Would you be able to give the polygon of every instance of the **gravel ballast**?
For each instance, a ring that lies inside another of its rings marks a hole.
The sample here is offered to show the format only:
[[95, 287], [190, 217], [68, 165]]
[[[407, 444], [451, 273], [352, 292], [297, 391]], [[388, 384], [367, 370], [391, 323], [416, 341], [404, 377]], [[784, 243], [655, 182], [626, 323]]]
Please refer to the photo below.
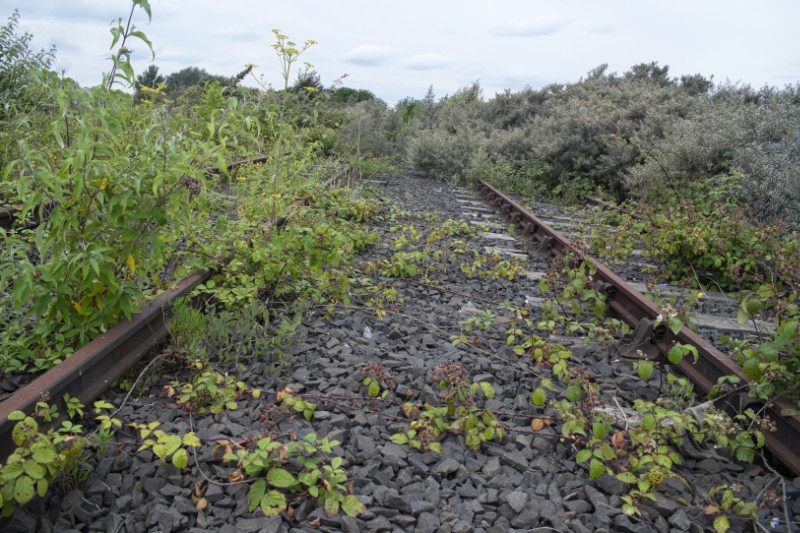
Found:
[[[736, 495], [746, 501], [766, 502], [758, 512], [765, 531], [787, 531], [784, 517], [800, 513], [800, 479], [785, 479], [787, 504], [770, 505], [765, 493], [783, 497], [781, 481], [769, 467], [732, 462], [720, 456], [686, 457], [675, 470], [682, 478], [665, 478], [652, 500], [639, 503], [640, 517], [623, 514], [621, 499], [632, 487], [607, 474], [590, 481], [586, 463], [576, 464], [577, 447], [562, 436], [559, 422], [534, 433], [530, 421], [546, 412], [531, 402], [531, 393], [542, 382], [535, 365], [516, 355], [506, 342], [509, 317], [499, 306], [504, 301], [521, 307], [538, 293], [538, 281], [522, 276], [515, 279], [487, 279], [452, 268], [413, 278], [385, 278], [371, 273], [373, 282], [393, 286], [404, 301], [387, 304], [384, 318], [367, 308], [353, 305], [329, 317], [319, 309], [298, 329], [299, 342], [288, 350], [287, 364], [278, 367], [257, 361], [246, 362], [246, 370], [225, 368], [262, 392], [261, 398], [241, 397], [238, 410], [189, 418], [160, 388], [172, 378], [166, 376], [141, 396], [128, 398], [118, 415], [124, 426], [110, 443], [88, 461], [92, 469], [85, 480], [67, 484], [20, 509], [3, 526], [5, 532], [41, 531], [124, 532], [301, 532], [324, 531], [493, 532], [516, 531], [603, 532], [713, 532], [713, 516], [704, 513], [712, 488], [724, 485], [742, 487]], [[331, 455], [342, 457], [354, 493], [367, 509], [361, 516], [328, 515], [310, 499], [289, 500], [293, 512], [267, 518], [259, 510], [248, 512], [247, 485], [228, 483], [236, 465], [220, 461], [213, 444], [224, 439], [240, 442], [267, 434], [303, 436], [310, 433], [340, 442]], [[390, 436], [409, 429], [401, 406], [405, 402], [439, 404], [439, 388], [432, 371], [444, 363], [460, 363], [471, 381], [489, 381], [497, 393], [483, 405], [497, 414], [506, 432], [502, 440], [495, 438], [474, 451], [467, 447], [462, 436], [446, 433], [440, 437], [441, 454], [391, 443]], [[447, 184], [406, 174], [381, 182], [380, 192], [395, 201], [401, 213], [393, 220], [370, 222], [385, 240], [362, 255], [364, 263], [391, 256], [390, 228], [412, 223], [421, 232], [448, 219], [475, 219], [502, 225], [498, 219], [465, 211], [464, 195]], [[629, 407], [636, 398], [652, 400], [660, 396], [658, 369], [649, 381], [642, 381], [629, 363], [613, 360], [608, 346], [560, 335], [556, 342], [572, 350], [572, 364], [588, 369], [605, 405]], [[128, 424], [160, 420], [162, 430], [181, 434], [193, 429], [204, 443], [185, 470], [163, 463], [149, 451], [136, 451], [141, 443]], [[276, 393], [288, 387], [317, 405], [311, 421], [274, 408]], [[396, 380], [396, 390], [383, 400], [366, 398], [366, 364], [376, 364]], [[530, 256], [523, 268], [530, 271], [544, 271], [550, 263], [518, 242], [504, 241], [502, 246]], [[466, 321], [490, 309], [497, 319], [488, 328], [465, 331]], [[480, 236], [466, 239], [471, 248], [497, 247], [498, 238]], [[731, 517], [731, 531], [752, 531], [752, 523]], [[125, 393], [113, 393], [105, 398], [116, 407], [124, 403]], [[464, 334], [472, 340], [454, 346], [453, 337]], [[199, 510], [196, 501], [201, 495], [207, 505]], [[435, 220], [421, 213], [437, 213]]]

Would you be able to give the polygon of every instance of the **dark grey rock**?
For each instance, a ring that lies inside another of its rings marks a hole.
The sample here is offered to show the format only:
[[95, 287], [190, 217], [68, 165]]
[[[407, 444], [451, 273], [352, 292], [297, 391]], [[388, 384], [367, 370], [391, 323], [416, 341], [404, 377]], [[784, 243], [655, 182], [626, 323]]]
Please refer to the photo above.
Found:
[[132, 464], [132, 460], [131, 456], [126, 453], [121, 453], [115, 457], [113, 461], [112, 471], [116, 472], [120, 472], [130, 468]]
[[451, 458], [447, 458], [435, 466], [432, 472], [437, 475], [448, 475], [453, 473], [457, 471], [461, 465], [459, 462]]
[[501, 463], [511, 467], [520, 472], [524, 472], [527, 471], [529, 466], [528, 461], [522, 453], [518, 450], [514, 450], [501, 456], [500, 461]]
[[627, 490], [628, 485], [624, 482], [606, 473], [604, 473], [595, 480], [597, 487], [607, 494], [610, 495], [619, 495], [625, 493]]
[[24, 508], [18, 508], [15, 512], [11, 519], [4, 527], [3, 531], [10, 533], [32, 533], [37, 531], [37, 517]]
[[131, 494], [123, 494], [116, 499], [115, 505], [111, 507], [121, 514], [127, 513], [131, 510], [132, 506], [132, 502], [133, 498]]
[[691, 520], [683, 509], [679, 509], [667, 518], [668, 523], [680, 531], [688, 531], [691, 526]]
[[506, 495], [505, 502], [517, 513], [521, 513], [528, 501], [528, 497], [527, 493], [514, 491]]
[[623, 533], [636, 533], [635, 527], [627, 515], [621, 513], [614, 516], [614, 530]]
[[482, 473], [489, 478], [493, 477], [497, 475], [501, 472], [500, 459], [499, 457], [491, 457], [486, 463], [482, 469]]
[[166, 480], [161, 477], [151, 477], [142, 479], [142, 486], [144, 491], [149, 494], [154, 494], [160, 491], [160, 489], [166, 485]]
[[554, 445], [554, 440], [551, 438], [537, 437], [533, 439], [531, 446], [540, 454], [544, 454], [549, 453], [553, 449]]
[[206, 499], [209, 504], [214, 504], [222, 500], [225, 496], [224, 489], [216, 484], [209, 484], [204, 494], [204, 498]]
[[370, 520], [366, 523], [366, 526], [369, 531], [378, 531], [376, 532], [385, 531], [391, 531], [393, 528], [390, 522], [386, 518], [382, 517], [377, 517], [377, 518]]
[[464, 484], [459, 487], [458, 492], [459, 496], [463, 498], [477, 498], [478, 492], [471, 480], [467, 480]]
[[510, 525], [516, 528], [531, 529], [539, 524], [540, 513], [540, 509], [536, 502], [529, 502], [522, 511], [510, 521]]
[[420, 500], [413, 500], [410, 502], [411, 512], [413, 516], [417, 516], [423, 513], [427, 513], [431, 512], [435, 510], [435, 506], [431, 502], [419, 499]]
[[592, 505], [585, 500], [571, 500], [569, 501], [564, 501], [563, 504], [569, 511], [578, 514], [589, 513], [592, 509]]
[[267, 517], [240, 519], [236, 521], [235, 528], [242, 533], [254, 532], [265, 533], [278, 533], [282, 522], [281, 516], [276, 516], [272, 517]]
[[170, 484], [166, 484], [160, 488], [158, 492], [163, 495], [169, 497], [174, 497], [183, 494], [186, 490], [178, 486]]
[[402, 468], [399, 472], [395, 479], [395, 481], [400, 488], [404, 487], [413, 481], [414, 477], [413, 473], [411, 468]]
[[396, 524], [401, 527], [405, 528], [414, 524], [418, 521], [415, 517], [405, 514], [397, 514], [397, 515], [389, 519], [391, 523]]
[[197, 511], [196, 510], [196, 506], [189, 498], [179, 495], [174, 498], [173, 503], [175, 507], [181, 514], [190, 515], [195, 515]]
[[362, 522], [356, 518], [344, 515], [342, 518], [342, 529], [343, 533], [361, 533], [362, 529]]
[[428, 512], [423, 512], [418, 516], [415, 531], [419, 533], [435, 533], [439, 531], [441, 524], [438, 517]]
[[382, 498], [383, 504], [387, 507], [398, 510], [404, 513], [412, 513], [412, 509], [411, 505], [407, 499], [399, 495], [396, 489], [391, 489], [385, 492], [385, 496]]
[[644, 500], [642, 504], [652, 508], [665, 518], [668, 518], [683, 506], [671, 498], [667, 498], [663, 493], [655, 493], [656, 501]]
[[718, 461], [710, 458], [699, 460], [695, 466], [696, 469], [700, 469], [712, 474], [716, 474], [720, 472], [723, 468], [722, 464]]
[[363, 453], [358, 454], [366, 459], [370, 458], [377, 452], [377, 447], [375, 441], [370, 437], [366, 435], [358, 435], [356, 438], [356, 443], [358, 450]]
[[388, 466], [383, 469], [373, 468], [370, 472], [370, 476], [378, 485], [383, 486], [387, 486], [394, 477], [394, 470]]
[[539, 502], [539, 507], [538, 511], [541, 517], [546, 518], [550, 518], [556, 515], [558, 511], [554, 503], [553, 503], [548, 500], [543, 501]]
[[407, 449], [396, 444], [390, 442], [385, 444], [381, 448], [381, 453], [385, 456], [396, 457], [404, 459], [408, 456]]

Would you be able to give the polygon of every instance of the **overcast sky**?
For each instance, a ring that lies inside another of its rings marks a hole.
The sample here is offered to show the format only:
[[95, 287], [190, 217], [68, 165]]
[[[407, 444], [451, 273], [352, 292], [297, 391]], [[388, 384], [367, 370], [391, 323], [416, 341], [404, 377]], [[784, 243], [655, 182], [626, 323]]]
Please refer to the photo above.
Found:
[[[282, 86], [272, 30], [277, 27], [299, 44], [310, 39], [318, 41], [301, 59], [313, 64], [327, 87], [346, 73], [345, 86], [370, 90], [391, 105], [407, 96], [422, 98], [431, 84], [438, 98], [479, 80], [487, 99], [506, 89], [539, 88], [549, 84], [575, 82], [596, 66], [609, 63], [609, 72], [623, 73], [635, 64], [654, 61], [670, 67], [670, 76], [699, 73], [718, 82], [742, 82], [757, 88], [767, 85], [782, 87], [800, 82], [800, 0], [455, 0], [348, 0], [150, 0], [153, 18], [149, 25], [145, 13], [137, 8], [133, 23], [151, 39], [156, 53], [155, 63], [164, 76], [188, 66], [204, 67], [209, 73], [230, 76], [242, 70], [247, 63], [258, 64], [257, 73], [276, 86]], [[56, 69], [86, 85], [100, 84], [103, 72], [109, 70], [110, 23], [130, 13], [131, 0], [0, 0], [0, 14], [7, 18], [16, 7], [20, 10], [22, 30], [32, 33], [37, 49], [55, 43], [57, 50]], [[134, 42], [134, 67], [138, 74], [151, 63], [146, 45]]]

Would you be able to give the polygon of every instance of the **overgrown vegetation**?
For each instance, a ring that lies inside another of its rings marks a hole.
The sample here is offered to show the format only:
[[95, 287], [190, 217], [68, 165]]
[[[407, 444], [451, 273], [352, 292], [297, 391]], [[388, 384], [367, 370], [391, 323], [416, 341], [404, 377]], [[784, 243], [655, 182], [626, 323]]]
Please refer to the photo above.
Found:
[[[7, 324], [0, 335], [3, 372], [37, 372], [51, 367], [122, 319], [131, 317], [143, 304], [197, 268], [215, 268], [215, 275], [192, 294], [202, 312], [187, 304], [177, 305], [173, 362], [184, 365], [187, 379], [170, 381], [164, 393], [195, 417], [237, 408], [237, 399], [259, 395], [243, 382], [217, 369], [219, 363], [238, 363], [245, 357], [264, 357], [282, 347], [312, 305], [348, 301], [352, 274], [349, 265], [356, 252], [376, 239], [357, 224], [376, 214], [376, 208], [357, 188], [342, 189], [322, 183], [349, 168], [333, 153], [333, 133], [342, 110], [327, 105], [327, 98], [309, 98], [310, 90], [289, 90], [291, 68], [301, 53], [288, 38], [277, 30], [275, 47], [286, 84], [284, 88], [239, 89], [237, 84], [254, 69], [250, 66], [231, 78], [215, 77], [193, 68], [162, 78], [155, 67], [136, 77], [130, 62], [130, 42], [137, 39], [153, 49], [146, 35], [132, 23], [137, 15], [152, 16], [148, 0], [132, 0], [129, 17], [112, 22], [112, 69], [101, 86], [85, 88], [48, 70], [54, 53], [28, 51], [29, 34], [16, 35], [17, 13], [0, 32], [2, 103], [0, 200], [4, 206], [17, 205], [14, 227], [1, 231], [4, 243], [0, 257], [0, 299]], [[266, 435], [253, 450], [238, 449], [226, 459], [237, 461], [251, 490], [250, 509], [273, 515], [285, 509], [269, 486], [313, 497], [329, 512], [363, 513], [363, 505], [349, 493], [341, 457], [327, 458], [336, 444], [307, 435], [304, 441], [265, 446]], [[45, 401], [35, 415], [14, 414], [16, 451], [0, 472], [0, 503], [5, 514], [45, 492], [58, 475], [72, 471], [86, 449], [110, 441], [120, 421], [101, 414], [96, 432], [85, 438], [80, 425], [67, 421], [60, 429], [40, 430], [36, 417], [49, 423], [57, 414]], [[172, 435], [152, 423], [138, 426], [144, 448], [181, 469], [187, 466], [191, 449], [201, 444], [194, 434]], [[286, 393], [282, 402], [290, 412], [313, 413], [314, 405]], [[291, 458], [304, 464], [307, 471], [290, 483], [279, 466]], [[71, 416], [81, 418], [83, 407], [73, 399], [63, 399]], [[233, 170], [232, 162], [257, 156], [261, 163]], [[385, 171], [383, 162], [370, 168]]]
[[794, 228], [798, 224], [796, 176], [800, 108], [799, 87], [753, 89], [746, 85], [718, 84], [699, 75], [670, 78], [669, 67], [654, 63], [636, 65], [622, 75], [607, 72], [607, 65], [601, 65], [576, 82], [498, 94], [486, 99], [477, 83], [437, 100], [432, 87], [423, 99], [402, 101], [391, 110], [379, 101], [362, 102], [357, 120], [345, 126], [341, 134], [351, 141], [357, 132], [366, 152], [403, 158], [412, 168], [428, 174], [466, 180], [482, 178], [524, 193], [569, 200], [586, 193], [601, 194], [621, 201], [659, 197], [664, 189], [680, 192], [686, 183], [694, 184], [693, 197], [712, 192], [716, 184], [706, 182], [737, 174], [740, 180], [726, 192], [729, 198], [751, 208], [751, 218], [768, 223], [782, 218]]
[[[672, 79], [656, 63], [637, 65], [620, 77], [600, 66], [577, 83], [498, 94], [486, 102], [477, 84], [437, 101], [432, 88], [422, 100], [407, 99], [390, 108], [367, 91], [324, 86], [310, 64], [290, 83], [293, 68], [314, 40], [299, 46], [274, 29], [284, 87], [239, 88], [253, 65], [228, 78], [191, 67], [164, 77], [155, 66], [135, 77], [126, 43], [135, 38], [152, 48], [147, 36], [129, 23], [139, 8], [151, 17], [148, 0], [132, 0], [130, 19], [112, 25], [112, 69], [102, 87], [84, 88], [49, 71], [55, 50], [31, 52], [29, 34], [17, 35], [18, 13], [0, 31], [0, 200], [21, 206], [15, 227], [4, 231], [0, 263], [0, 307], [9, 320], [0, 335], [4, 372], [35, 372], [51, 367], [194, 269], [214, 267], [217, 273], [176, 308], [173, 333], [175, 361], [190, 370], [164, 387], [165, 395], [192, 417], [220, 413], [262, 393], [216, 367], [258, 356], [280, 365], [279, 352], [309, 309], [342, 304], [361, 296], [382, 317], [403, 299], [391, 286], [374, 284], [369, 275], [425, 280], [436, 272], [457, 269], [470, 277], [514, 279], [525, 272], [515, 261], [473, 251], [464, 241], [480, 230], [463, 221], [447, 220], [423, 232], [396, 211], [385, 258], [368, 264], [364, 275], [350, 265], [358, 252], [378, 239], [359, 224], [379, 213], [360, 188], [323, 187], [323, 181], [350, 164], [360, 178], [388, 171], [402, 163], [428, 175], [470, 181], [485, 179], [515, 191], [571, 201], [588, 192], [631, 202], [646, 216], [642, 222], [621, 218], [615, 235], [597, 235], [591, 244], [602, 251], [612, 238], [626, 250], [643, 240], [672, 278], [701, 286], [712, 282], [723, 289], [755, 288], [742, 296], [741, 321], [769, 312], [777, 332], [731, 346], [759, 400], [798, 399], [798, 312], [795, 289], [800, 253], [793, 231], [797, 230], [800, 90], [719, 86], [699, 75]], [[531, 422], [534, 432], [556, 423], [592, 479], [607, 473], [631, 485], [622, 510], [635, 515], [666, 477], [676, 477], [682, 443], [712, 438], [738, 460], [752, 461], [770, 425], [752, 410], [734, 420], [709, 407], [700, 416], [672, 399], [636, 403], [615, 421], [585, 369], [573, 365], [571, 350], [545, 338], [547, 333], [580, 334], [605, 345], [628, 331], [625, 324], [605, 317], [605, 297], [589, 286], [592, 264], [551, 273], [539, 286], [547, 301], [538, 321], [528, 317], [528, 308], [501, 307], [512, 314], [506, 342], [541, 376], [530, 400], [545, 412]], [[236, 468], [229, 480], [249, 484], [248, 508], [272, 516], [287, 510], [287, 497], [310, 496], [329, 513], [361, 514], [365, 506], [348, 489], [344, 460], [334, 452], [339, 443], [309, 434], [301, 438], [262, 434], [248, 443], [218, 442], [224, 460]], [[83, 406], [73, 398], [64, 398], [70, 418], [59, 429], [40, 430], [39, 421], [51, 422], [57, 414], [44, 398], [32, 416], [14, 412], [16, 451], [0, 471], [0, 503], [4, 514], [46, 492], [58, 475], [83, 475], [72, 469], [87, 446], [104, 446], [120, 423], [96, 404], [98, 428], [90, 437], [82, 437]], [[496, 391], [489, 381], [472, 382], [462, 365], [446, 362], [430, 375], [441, 391], [437, 405], [402, 402], [406, 423], [391, 441], [438, 452], [444, 435], [460, 435], [471, 450], [506, 434], [498, 414], [485, 407]], [[154, 422], [135, 426], [145, 450], [181, 469], [201, 442], [193, 433], [169, 434]], [[712, 492], [716, 531], [726, 531], [728, 513], [754, 517], [754, 506], [723, 485]], [[371, 363], [363, 381], [370, 401], [390, 401], [397, 385], [390, 373]], [[453, 343], [472, 343], [469, 333], [495, 326], [497, 316], [489, 309], [464, 319]], [[316, 404], [288, 389], [275, 395], [283, 410], [312, 419]], [[673, 377], [667, 381], [680, 399], [692, 398], [687, 382]], [[260, 163], [231, 170], [231, 161], [262, 155]], [[675, 346], [669, 362], [693, 355], [689, 347]], [[653, 373], [651, 361], [636, 363], [643, 380]], [[669, 328], [681, 327], [681, 319], [670, 315]], [[288, 460], [302, 466], [287, 471]]]

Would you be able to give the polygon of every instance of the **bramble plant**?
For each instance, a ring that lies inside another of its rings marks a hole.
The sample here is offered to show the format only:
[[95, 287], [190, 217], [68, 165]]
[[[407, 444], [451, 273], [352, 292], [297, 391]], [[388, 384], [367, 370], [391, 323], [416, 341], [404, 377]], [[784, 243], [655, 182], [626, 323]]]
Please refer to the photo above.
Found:
[[183, 383], [176, 381], [164, 386], [167, 396], [175, 399], [176, 403], [188, 412], [202, 415], [207, 413], [218, 414], [226, 410], [234, 410], [238, 409], [237, 399], [246, 394], [256, 398], [260, 397], [260, 389], [249, 390], [244, 382], [237, 380], [235, 376], [227, 375], [211, 369], [201, 369], [193, 378], [190, 383]]
[[368, 363], [366, 366], [360, 369], [368, 375], [363, 379], [362, 384], [368, 388], [368, 396], [376, 398], [386, 398], [389, 394], [393, 393], [397, 386], [397, 382], [391, 373], [385, 370], [377, 363]]
[[[56, 405], [49, 404], [46, 397], [37, 402], [32, 415], [27, 415], [21, 411], [15, 411], [9, 414], [9, 420], [17, 421], [12, 431], [12, 439], [16, 447], [0, 470], [0, 507], [3, 516], [10, 516], [17, 506], [26, 504], [37, 495], [43, 498], [53, 484], [62, 476], [86, 477], [81, 463], [84, 450], [94, 444], [102, 445], [120, 424], [119, 420], [101, 413], [112, 406], [103, 400], [96, 401], [93, 408], [99, 425], [93, 434], [83, 435], [83, 425], [74, 423], [71, 419], [83, 417], [84, 407], [77, 399], [65, 393], [64, 399], [70, 420], [63, 421], [59, 427], [51, 425], [59, 415]], [[41, 432], [38, 420], [51, 426], [46, 433]]]
[[713, 527], [717, 533], [724, 533], [730, 529], [730, 522], [728, 518], [724, 513], [732, 510], [736, 516], [745, 517], [758, 521], [757, 513], [758, 507], [756, 502], [747, 502], [734, 494], [740, 491], [742, 487], [723, 484], [712, 489], [709, 493], [709, 497], [711, 500], [703, 509], [704, 514], [714, 516]]
[[143, 442], [137, 451], [151, 449], [154, 455], [165, 463], [169, 458], [172, 465], [182, 470], [187, 468], [189, 459], [186, 447], [201, 447], [201, 441], [194, 432], [187, 432], [183, 436], [171, 434], [157, 428], [161, 425], [158, 421], [147, 423], [133, 423], [129, 425], [139, 432]]
[[27, 416], [19, 410], [9, 415], [9, 420], [18, 421], [11, 434], [16, 448], [0, 471], [0, 504], [3, 516], [10, 516], [18, 505], [23, 505], [31, 500], [37, 494], [41, 497], [45, 496], [54, 479], [67, 463], [77, 461], [82, 452], [82, 441], [52, 430], [45, 434], [40, 432], [36, 416], [45, 420], [51, 419], [53, 414], [47, 405], [43, 414], [38, 406], [35, 416]]
[[[234, 453], [231, 443], [223, 441], [218, 444], [228, 450], [222, 459], [236, 462], [238, 469], [228, 477], [233, 481], [253, 480], [248, 495], [248, 507], [251, 512], [260, 507], [265, 516], [275, 516], [288, 508], [286, 493], [293, 494], [304, 491], [322, 505], [328, 516], [335, 516], [340, 510], [351, 516], [357, 516], [365, 511], [365, 507], [347, 488], [347, 476], [342, 467], [343, 459], [335, 455], [327, 465], [319, 458], [332, 453], [334, 447], [339, 446], [339, 441], [330, 441], [326, 438], [320, 439], [313, 432], [300, 439], [285, 443], [267, 436], [258, 439], [251, 450], [238, 447]], [[304, 469], [296, 475], [283, 467], [292, 459], [297, 460]]]
[[[794, 291], [782, 296], [775, 287], [765, 284], [759, 286], [757, 290], [742, 293], [738, 319], [740, 323], [751, 321], [759, 333], [756, 339], [732, 340], [724, 337], [722, 342], [728, 342], [737, 361], [742, 367], [744, 373], [750, 380], [750, 394], [756, 398], [767, 401], [777, 397], [786, 398], [796, 406], [794, 414], [800, 413], [800, 386], [796, 378], [800, 365], [800, 309], [797, 304], [797, 295]], [[762, 322], [758, 320], [765, 312], [774, 315], [772, 324], [777, 327], [769, 333]]]
[[428, 404], [421, 408], [413, 403], [405, 403], [402, 408], [405, 415], [411, 420], [409, 430], [392, 435], [391, 441], [396, 444], [407, 444], [414, 449], [423, 449], [441, 453], [443, 447], [437, 440], [441, 434], [447, 432], [464, 436], [466, 446], [474, 450], [480, 449], [482, 443], [497, 438], [501, 440], [506, 432], [493, 412], [479, 408], [476, 404], [480, 401], [479, 390], [486, 399], [494, 398], [494, 387], [486, 381], [470, 383], [462, 366], [457, 363], [447, 362], [433, 369], [433, 380], [439, 381], [440, 397], [444, 406], [432, 406]]
[[284, 408], [293, 410], [295, 412], [302, 414], [305, 419], [309, 421], [313, 418], [313, 414], [316, 408], [316, 404], [307, 401], [293, 392], [291, 388], [287, 387], [276, 394], [276, 401], [281, 403]]
[[621, 336], [627, 333], [629, 329], [627, 323], [615, 318], [605, 317], [607, 297], [592, 286], [597, 268], [591, 263], [583, 262], [576, 268], [570, 268], [571, 259], [566, 255], [563, 260], [564, 266], [561, 270], [562, 279], [552, 268], [539, 282], [539, 290], [548, 297], [544, 301], [540, 320], [536, 327], [541, 331], [548, 331], [552, 333], [558, 330], [568, 334], [584, 335], [589, 339], [595, 339], [609, 344], [616, 336]]

